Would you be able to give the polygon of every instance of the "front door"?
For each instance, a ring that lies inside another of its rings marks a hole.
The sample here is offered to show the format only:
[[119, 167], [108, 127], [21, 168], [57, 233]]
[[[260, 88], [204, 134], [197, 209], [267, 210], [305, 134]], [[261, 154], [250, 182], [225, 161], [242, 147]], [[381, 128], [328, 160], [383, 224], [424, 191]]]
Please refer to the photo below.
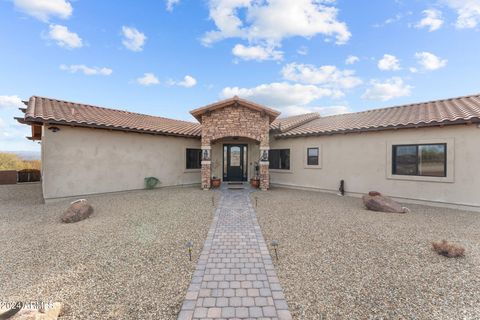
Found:
[[223, 163], [224, 161], [223, 180], [226, 181], [247, 181], [247, 146], [240, 144], [225, 144], [224, 147], [224, 156]]

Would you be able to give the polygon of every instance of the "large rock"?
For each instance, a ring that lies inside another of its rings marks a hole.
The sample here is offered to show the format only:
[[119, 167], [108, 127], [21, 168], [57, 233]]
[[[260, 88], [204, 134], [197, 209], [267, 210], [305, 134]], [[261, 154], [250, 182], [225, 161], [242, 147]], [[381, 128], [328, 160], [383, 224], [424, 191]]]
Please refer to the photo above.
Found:
[[373, 195], [375, 196], [367, 195], [362, 196], [363, 202], [367, 209], [374, 211], [393, 213], [408, 213], [409, 209], [401, 206], [400, 204], [390, 198], [380, 195]]
[[89, 217], [93, 212], [93, 207], [84, 199], [83, 199], [72, 202], [70, 206], [63, 214], [61, 220], [65, 223], [72, 223], [80, 221], [85, 219]]

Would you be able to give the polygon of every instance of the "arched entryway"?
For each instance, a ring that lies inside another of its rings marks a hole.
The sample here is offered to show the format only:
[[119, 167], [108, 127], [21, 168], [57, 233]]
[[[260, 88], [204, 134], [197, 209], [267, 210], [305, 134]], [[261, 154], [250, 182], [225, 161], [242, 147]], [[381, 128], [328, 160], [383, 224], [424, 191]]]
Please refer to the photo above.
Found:
[[[271, 122], [279, 115], [278, 111], [235, 97], [191, 111], [192, 115], [202, 124], [202, 189], [209, 189], [213, 174], [218, 175], [217, 169], [219, 158], [222, 157], [222, 179], [226, 178], [223, 172], [225, 168], [224, 160], [226, 151], [231, 153], [226, 155], [227, 165], [227, 180], [238, 174], [243, 179], [248, 178], [252, 172], [247, 170], [256, 164], [253, 158], [249, 158], [247, 153], [255, 151], [253, 147], [248, 148], [249, 143], [244, 141], [254, 141], [257, 147], [258, 165], [258, 174], [260, 181], [260, 187], [263, 191], [269, 188], [268, 152], [269, 148], [269, 131]], [[232, 167], [232, 149], [234, 162]], [[218, 150], [220, 143], [222, 147]]]

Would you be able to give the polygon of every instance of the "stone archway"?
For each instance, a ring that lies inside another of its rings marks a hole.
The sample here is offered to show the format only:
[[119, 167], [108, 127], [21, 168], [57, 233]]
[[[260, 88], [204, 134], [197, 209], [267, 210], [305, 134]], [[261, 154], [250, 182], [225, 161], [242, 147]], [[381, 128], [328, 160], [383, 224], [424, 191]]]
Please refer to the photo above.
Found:
[[261, 155], [260, 166], [260, 187], [263, 191], [269, 188], [269, 165], [268, 161], [269, 139], [269, 131], [271, 123], [280, 113], [271, 109], [237, 97], [232, 98], [191, 111], [191, 113], [202, 125], [202, 185], [202, 189], [210, 189], [211, 169], [211, 145], [213, 141], [228, 137], [245, 137], [259, 142]]

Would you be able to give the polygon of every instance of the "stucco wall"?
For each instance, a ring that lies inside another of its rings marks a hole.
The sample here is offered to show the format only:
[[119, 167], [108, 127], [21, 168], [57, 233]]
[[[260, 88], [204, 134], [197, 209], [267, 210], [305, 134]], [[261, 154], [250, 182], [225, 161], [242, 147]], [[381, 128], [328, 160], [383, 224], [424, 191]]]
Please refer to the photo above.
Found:
[[[375, 190], [394, 197], [432, 202], [472, 206], [480, 206], [480, 129], [475, 125], [458, 125], [445, 127], [396, 130], [366, 133], [283, 139], [270, 139], [271, 149], [286, 148], [291, 148], [291, 171], [284, 171], [270, 170], [271, 182], [275, 184], [311, 188], [328, 191], [338, 191], [340, 180], [344, 178], [346, 191], [353, 195], [363, 194], [371, 190]], [[391, 144], [428, 143], [442, 143], [447, 143], [448, 159], [447, 178], [436, 178], [398, 177], [391, 175]], [[316, 168], [306, 168], [306, 147], [320, 147], [320, 166]]]
[[200, 183], [200, 170], [189, 171], [185, 169], [185, 151], [186, 147], [200, 148], [200, 140], [196, 139], [143, 134], [83, 128], [78, 128], [59, 126], [61, 130], [55, 133], [49, 130], [44, 130], [42, 149], [43, 192], [45, 199], [100, 193], [139, 189], [144, 188], [144, 178], [148, 176], [157, 177], [161, 182], [160, 186], [170, 186]]

